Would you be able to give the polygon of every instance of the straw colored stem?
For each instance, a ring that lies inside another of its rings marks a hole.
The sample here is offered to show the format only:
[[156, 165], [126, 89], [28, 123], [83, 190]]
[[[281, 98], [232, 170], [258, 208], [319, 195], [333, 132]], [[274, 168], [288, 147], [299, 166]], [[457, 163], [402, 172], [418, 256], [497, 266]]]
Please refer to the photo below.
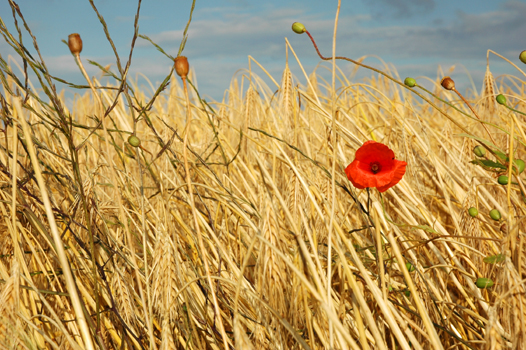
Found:
[[[480, 118], [471, 105], [458, 90], [454, 87], [452, 89], [463, 101], [468, 107], [471, 111], [477, 118], [477, 119], [481, 120]], [[496, 142], [486, 125], [481, 121], [481, 125], [483, 126], [485, 130], [488, 134], [494, 145]]]
[[189, 199], [194, 221], [194, 228], [196, 233], [207, 280], [209, 285], [209, 289], [212, 296], [212, 300], [214, 305], [215, 314], [220, 333], [222, 334], [223, 345], [225, 349], [229, 349], [228, 341], [223, 324], [221, 313], [211, 276], [209, 264], [207, 258], [207, 251], [204, 245], [204, 243], [198, 220], [198, 215], [194, 199], [192, 182], [188, 160], [187, 149], [188, 137], [192, 118], [191, 115], [190, 103], [188, 93], [186, 77], [184, 75], [182, 78], [185, 98], [186, 102], [186, 125], [184, 133], [183, 150], [183, 155]]
[[[430, 337], [430, 340], [434, 348], [438, 350], [444, 350], [441, 342], [429, 316], [424, 307], [421, 299], [410, 275], [408, 269], [404, 266], [406, 261], [401, 254], [400, 249], [392, 231], [386, 236], [391, 245], [392, 250], [397, 260], [406, 282], [410, 290], [413, 297], [419, 313]], [[380, 214], [382, 211], [378, 202], [375, 202], [376, 209]]]
[[48, 194], [48, 189], [44, 180], [36, 154], [28, 124], [23, 116], [22, 111], [21, 104], [19, 99], [14, 99], [15, 103], [15, 107], [19, 116], [18, 121], [22, 126], [25, 138], [27, 143], [27, 147], [40, 191], [46, 214], [55, 246], [58, 258], [63, 272], [66, 285], [71, 301], [84, 344], [85, 348], [89, 350], [94, 350], [94, 345], [91, 337], [91, 333], [84, 314], [80, 298], [77, 292], [77, 287], [65, 252], [64, 245], [57, 227], [50, 200]]
[[[335, 100], [336, 95], [332, 93], [331, 109], [332, 121], [331, 130], [334, 136], [331, 140], [334, 140], [332, 156], [331, 183], [331, 204], [330, 219], [328, 233], [328, 246], [327, 285], [327, 299], [330, 307], [332, 307], [332, 300], [331, 296], [332, 284], [331, 280], [332, 278], [332, 239], [334, 218], [336, 193], [335, 188], [336, 155], [336, 151], [338, 147], [338, 139], [335, 128], [337, 115], [335, 108], [336, 101]], [[332, 91], [336, 92], [336, 62], [335, 58], [338, 21], [341, 3], [341, 0], [338, 0], [334, 28], [332, 48], [333, 57], [332, 64]], [[333, 329], [332, 323], [329, 319], [329, 339], [330, 347], [334, 348]]]
[[[104, 139], [105, 151], [109, 168], [110, 178], [114, 186], [114, 192], [117, 196], [118, 202], [120, 220], [124, 225], [131, 252], [131, 257], [135, 273], [135, 276], [140, 293], [145, 318], [148, 328], [151, 346], [156, 349], [153, 332], [152, 316], [151, 302], [146, 300], [143, 289], [135, 253], [133, 241], [128, 225], [128, 221], [122, 205], [123, 201], [121, 193], [118, 188], [118, 183], [117, 178], [113, 169], [111, 158], [110, 159], [109, 134], [104, 121], [104, 109], [102, 101], [83, 66], [82, 61], [79, 54], [76, 54], [75, 57], [83, 75], [91, 89], [93, 95], [98, 102], [101, 120], [100, 123], [102, 124], [105, 136]], [[147, 256], [145, 253], [144, 256], [145, 275], [149, 276], [148, 271]], [[148, 282], [146, 286], [147, 291], [146, 296], [150, 297]], [[145, 245], [143, 249], [147, 249]], [[93, 261], [93, 265], [95, 265], [95, 261]]]

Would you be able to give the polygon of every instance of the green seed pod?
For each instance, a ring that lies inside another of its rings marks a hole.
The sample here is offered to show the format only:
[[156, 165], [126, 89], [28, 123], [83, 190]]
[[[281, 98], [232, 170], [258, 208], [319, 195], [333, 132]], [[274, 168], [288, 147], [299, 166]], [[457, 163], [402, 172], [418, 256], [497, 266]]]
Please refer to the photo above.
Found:
[[491, 288], [494, 284], [494, 283], [491, 279], [487, 278], [478, 278], [475, 283], [477, 287], [482, 289], [487, 288]]
[[502, 175], [498, 177], [498, 183], [502, 185], [507, 185], [509, 181], [509, 180], [508, 176], [504, 175]]
[[416, 80], [414, 78], [408, 77], [404, 80], [404, 84], [409, 87], [413, 87], [416, 86]]
[[141, 143], [140, 139], [136, 136], [134, 135], [130, 135], [128, 139], [128, 143], [132, 146], [135, 147], [139, 147]]
[[485, 257], [483, 260], [485, 263], [489, 264], [493, 264], [501, 262], [505, 260], [506, 256], [503, 254], [497, 254], [499, 255], [494, 255]]
[[519, 174], [523, 172], [525, 170], [526, 164], [523, 160], [519, 159], [517, 159], [513, 161], [518, 170]]
[[496, 209], [494, 209], [489, 212], [490, 217], [494, 220], [497, 221], [499, 221], [501, 218], [501, 213]]
[[479, 146], [474, 147], [473, 152], [477, 157], [484, 157], [486, 153], [486, 149], [482, 146], [479, 145]]
[[506, 105], [506, 97], [504, 95], [500, 94], [496, 96], [496, 100], [499, 104], [504, 105]]
[[519, 56], [520, 61], [526, 64], [526, 50], [525, 50], [521, 52]]
[[404, 291], [405, 296], [409, 298], [411, 295], [411, 291], [408, 289]]
[[292, 26], [292, 30], [296, 33], [298, 34], [302, 34], [306, 31], [305, 27], [302, 23], [298, 22], [294, 22]]
[[405, 264], [408, 271], [411, 272], [415, 271], [415, 269], [416, 269], [414, 265], [409, 262], [408, 262]]
[[468, 212], [470, 216], [474, 217], [478, 216], [478, 209], [474, 207], [472, 207], [468, 209]]

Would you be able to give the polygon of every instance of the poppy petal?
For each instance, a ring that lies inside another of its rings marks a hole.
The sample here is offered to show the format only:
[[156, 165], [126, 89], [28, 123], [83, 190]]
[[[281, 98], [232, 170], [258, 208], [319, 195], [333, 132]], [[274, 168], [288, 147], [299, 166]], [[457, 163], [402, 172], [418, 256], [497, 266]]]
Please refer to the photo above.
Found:
[[395, 167], [392, 173], [392, 177], [390, 183], [384, 186], [379, 186], [378, 188], [379, 192], [384, 192], [391, 187], [397, 184], [403, 177], [406, 171], [406, 167], [407, 163], [403, 161], [395, 160]]
[[374, 141], [366, 141], [357, 151], [355, 155], [355, 159], [361, 162], [368, 164], [375, 161], [380, 163], [384, 166], [393, 167], [393, 161], [395, 157], [394, 152], [385, 145]]
[[392, 180], [393, 176], [392, 171], [383, 169], [378, 173], [373, 173], [370, 169], [370, 165], [355, 160], [347, 167], [345, 171], [349, 179], [353, 184], [356, 188], [376, 187], [388, 185]]
[[369, 186], [366, 186], [362, 185], [362, 181], [358, 181], [360, 180], [360, 175], [359, 175], [362, 171], [358, 169], [358, 163], [360, 163], [356, 160], [354, 160], [345, 170], [347, 176], [353, 185], [355, 187], [359, 189], [363, 189]]

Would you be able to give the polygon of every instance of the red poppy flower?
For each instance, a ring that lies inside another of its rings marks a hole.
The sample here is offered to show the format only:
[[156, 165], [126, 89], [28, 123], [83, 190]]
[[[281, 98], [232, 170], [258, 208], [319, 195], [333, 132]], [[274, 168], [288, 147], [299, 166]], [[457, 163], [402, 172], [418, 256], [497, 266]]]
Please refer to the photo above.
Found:
[[345, 169], [346, 174], [348, 178], [356, 188], [361, 189], [371, 187], [375, 187], [382, 193], [399, 182], [405, 174], [407, 162], [396, 160], [394, 152], [385, 145], [374, 141], [367, 141], [356, 151], [355, 158], [353, 162]]

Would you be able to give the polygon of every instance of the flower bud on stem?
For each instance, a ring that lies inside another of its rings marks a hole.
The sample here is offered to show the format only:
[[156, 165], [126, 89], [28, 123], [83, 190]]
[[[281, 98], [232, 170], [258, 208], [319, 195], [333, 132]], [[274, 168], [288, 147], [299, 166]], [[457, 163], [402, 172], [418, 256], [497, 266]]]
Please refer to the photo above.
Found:
[[184, 80], [187, 76], [189, 72], [189, 64], [186, 56], [178, 56], [174, 61], [174, 65], [176, 73]]
[[[104, 111], [104, 107], [101, 99], [91, 81], [83, 65], [80, 57], [80, 53], [83, 47], [82, 39], [78, 33], [73, 33], [68, 36], [68, 46], [71, 52], [74, 56], [80, 69], [90, 88], [99, 106], [99, 109], [98, 113], [101, 118], [99, 122], [92, 130], [88, 135], [84, 141], [78, 146], [76, 148], [77, 151], [81, 149], [85, 144], [91, 135], [103, 124], [103, 120], [105, 115]], [[107, 132], [105, 129], [105, 133]]]
[[83, 47], [82, 39], [78, 33], [74, 33], [68, 36], [68, 46], [71, 52], [76, 59], [80, 69], [88, 84], [95, 98], [99, 104], [100, 111], [103, 112], [103, 106], [102, 102], [85, 69], [80, 58], [80, 53]]
[[454, 80], [448, 76], [447, 76], [442, 79], [441, 84], [444, 89], [452, 91], [456, 93], [468, 107], [475, 116], [478, 120], [479, 119], [482, 125], [488, 134], [493, 143], [493, 144], [497, 144], [492, 135], [485, 124], [482, 121], [470, 104], [457, 89], [456, 89]]
[[[104, 138], [105, 152], [105, 159], [109, 167], [110, 180], [114, 187], [115, 196], [118, 197], [120, 220], [125, 221], [125, 216], [122, 210], [122, 198], [118, 186], [118, 182], [112, 165], [112, 161], [110, 157], [109, 134], [103, 120], [105, 116], [104, 107], [102, 101], [90, 79], [84, 67], [80, 58], [80, 53], [82, 50], [82, 41], [78, 33], [74, 33], [68, 36], [68, 46], [71, 52], [74, 56], [82, 73], [86, 80], [94, 96], [98, 103], [99, 110], [97, 114], [99, 115], [100, 119], [99, 123], [93, 129], [84, 141], [75, 149], [78, 150], [86, 143], [89, 138], [99, 127], [102, 124], [105, 136]], [[93, 262], [97, 261], [99, 253], [95, 246], [93, 233], [89, 224], [88, 229], [90, 241], [91, 258]], [[95, 295], [97, 300], [100, 296], [100, 290], [99, 282], [96, 282]], [[95, 277], [98, 275], [96, 266], [94, 263], [92, 273]], [[126, 223], [125, 230], [128, 234], [128, 240], [129, 238], [129, 231]], [[89, 339], [88, 348], [92, 348], [94, 346], [89, 346], [91, 339]]]
[[[184, 130], [183, 147], [183, 158], [190, 204], [194, 220], [194, 227], [197, 234], [199, 248], [203, 257], [207, 256], [202, 235], [198, 221], [198, 215], [195, 203], [192, 184], [187, 151], [188, 137], [191, 121], [191, 107], [189, 99], [187, 84], [187, 76], [189, 72], [189, 64], [187, 58], [184, 56], [178, 56], [174, 61], [174, 67], [176, 72], [182, 79], [187, 112], [186, 115], [186, 125]], [[209, 264], [206, 258], [202, 260], [209, 285], [216, 315], [220, 315], [220, 311], [215, 291], [211, 277]], [[228, 348], [227, 338], [221, 317], [217, 317], [218, 328], [223, 338], [225, 348]]]
[[[406, 87], [403, 82], [401, 82], [391, 76], [380, 70], [365, 64], [360, 61], [357, 61], [347, 57], [341, 56], [336, 56], [335, 59], [348, 61], [356, 65], [375, 72], [383, 76], [392, 81], [396, 84]], [[424, 101], [434, 108], [442, 115], [450, 121], [461, 130], [466, 133], [470, 133], [469, 132], [464, 125], [463, 125], [443, 111], [431, 101], [414, 89], [408, 89], [413, 93], [419, 97]], [[305, 33], [307, 34], [311, 41], [320, 59], [327, 61], [332, 60], [332, 57], [325, 57], [321, 54], [317, 45], [314, 39], [310, 33], [306, 28]]]
[[79, 55], [82, 50], [83, 46], [82, 39], [81, 39], [79, 34], [77, 33], [73, 33], [68, 36], [68, 46], [70, 50], [71, 53], [76, 56]]
[[441, 85], [444, 89], [449, 90], [455, 90], [455, 85], [454, 80], [447, 76], [441, 80]]

